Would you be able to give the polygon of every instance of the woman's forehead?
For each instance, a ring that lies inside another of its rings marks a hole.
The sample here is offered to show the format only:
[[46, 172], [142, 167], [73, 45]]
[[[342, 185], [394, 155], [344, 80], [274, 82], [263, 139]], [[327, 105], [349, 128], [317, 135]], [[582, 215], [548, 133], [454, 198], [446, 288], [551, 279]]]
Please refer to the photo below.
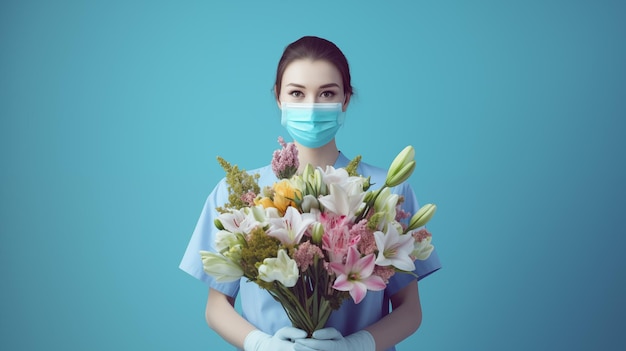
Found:
[[333, 64], [325, 60], [318, 60], [300, 59], [292, 62], [287, 66], [283, 74], [281, 85], [285, 86], [291, 84], [293, 84], [308, 87], [317, 87], [334, 83], [343, 88], [341, 73], [339, 71]]

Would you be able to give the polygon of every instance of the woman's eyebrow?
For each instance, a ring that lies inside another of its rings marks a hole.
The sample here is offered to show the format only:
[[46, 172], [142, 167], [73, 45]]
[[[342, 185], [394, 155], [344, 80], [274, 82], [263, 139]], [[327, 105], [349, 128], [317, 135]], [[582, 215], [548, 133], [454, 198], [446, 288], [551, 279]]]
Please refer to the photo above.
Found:
[[[335, 83], [327, 83], [329, 84], [325, 84], [319, 87], [319, 89], [323, 89], [327, 88], [334, 87], [340, 88], [339, 84]], [[289, 83], [285, 85], [288, 86], [290, 86], [298, 88], [305, 89], [306, 87], [300, 84], [294, 83]]]

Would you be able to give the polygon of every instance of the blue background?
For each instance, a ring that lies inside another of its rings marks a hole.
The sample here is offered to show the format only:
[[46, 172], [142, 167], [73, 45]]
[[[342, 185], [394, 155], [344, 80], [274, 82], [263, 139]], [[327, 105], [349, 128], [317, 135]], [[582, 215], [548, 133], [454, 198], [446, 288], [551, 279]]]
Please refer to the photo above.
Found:
[[218, 154], [248, 170], [268, 163], [283, 131], [271, 92], [276, 64], [285, 45], [303, 35], [318, 35], [336, 42], [350, 60], [356, 92], [337, 143], [349, 157], [361, 154], [366, 162], [386, 167], [397, 152], [410, 143], [417, 148], [418, 168], [410, 179], [421, 202], [436, 202], [440, 208], [429, 226], [445, 268], [420, 283], [425, 318], [419, 331], [401, 344], [399, 350], [623, 350], [626, 285], [623, 215], [626, 96], [626, 6], [623, 1], [317, 1], [313, 2], [263, 1], [3, 1], [0, 5], [0, 277], [0, 348], [8, 350], [213, 350], [231, 349], [203, 322], [207, 288], [177, 268], [208, 192], [224, 173], [215, 160]]

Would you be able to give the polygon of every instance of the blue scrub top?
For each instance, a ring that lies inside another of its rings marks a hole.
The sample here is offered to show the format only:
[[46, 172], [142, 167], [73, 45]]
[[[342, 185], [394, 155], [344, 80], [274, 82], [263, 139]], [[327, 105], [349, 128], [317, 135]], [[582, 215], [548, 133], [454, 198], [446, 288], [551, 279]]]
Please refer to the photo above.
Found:
[[[234, 298], [239, 295], [243, 317], [260, 330], [271, 335], [281, 328], [292, 325], [281, 305], [271, 297], [267, 291], [260, 288], [254, 282], [247, 282], [247, 278], [227, 283], [218, 283], [209, 275], [204, 272], [199, 250], [216, 251], [214, 244], [217, 230], [214, 225], [214, 220], [218, 214], [215, 208], [228, 202], [228, 186], [224, 177], [208, 196], [179, 268], [205, 283], [210, 287]], [[364, 299], [357, 305], [350, 299], [345, 299], [339, 310], [333, 311], [326, 326], [335, 328], [345, 335], [350, 335], [378, 321], [390, 312], [390, 297], [396, 293], [416, 278], [410, 274], [396, 273], [390, 279], [388, 286], [383, 291], [368, 291]], [[371, 178], [372, 190], [385, 183], [387, 170], [360, 162], [357, 172], [361, 175]], [[415, 272], [420, 280], [442, 267], [435, 249], [427, 260], [415, 260]], [[410, 185], [406, 182], [390, 190], [394, 193], [404, 196], [403, 209], [411, 214], [416, 212], [419, 207], [416, 197]], [[260, 174], [259, 187], [269, 186], [278, 180], [269, 165], [249, 172]], [[347, 166], [350, 160], [341, 153], [333, 167], [338, 168]], [[394, 347], [387, 351], [395, 351]]]

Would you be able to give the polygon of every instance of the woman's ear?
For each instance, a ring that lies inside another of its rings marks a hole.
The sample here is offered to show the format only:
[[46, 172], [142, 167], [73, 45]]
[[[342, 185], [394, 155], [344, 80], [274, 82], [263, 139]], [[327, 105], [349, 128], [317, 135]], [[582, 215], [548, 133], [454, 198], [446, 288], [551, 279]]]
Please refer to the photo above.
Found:
[[275, 84], [273, 89], [276, 102], [279, 109], [281, 109], [281, 105], [278, 94], [277, 89]]
[[351, 97], [352, 94], [347, 94], [345, 100], [343, 104], [342, 111], [344, 112], [346, 111], [350, 101]]

